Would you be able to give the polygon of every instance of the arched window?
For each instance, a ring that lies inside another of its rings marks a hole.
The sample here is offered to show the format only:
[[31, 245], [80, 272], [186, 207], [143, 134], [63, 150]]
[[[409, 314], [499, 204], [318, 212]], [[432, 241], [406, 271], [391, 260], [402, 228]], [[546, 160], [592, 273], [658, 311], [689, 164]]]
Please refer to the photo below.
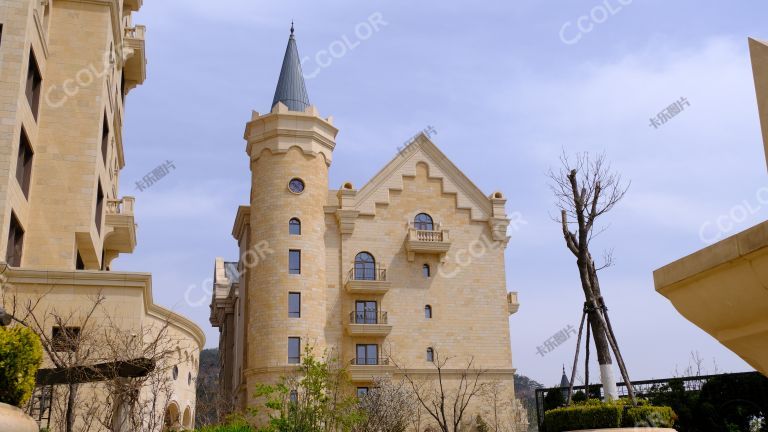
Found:
[[433, 348], [429, 347], [426, 352], [426, 358], [428, 362], [434, 362], [434, 352]]
[[376, 280], [376, 266], [374, 257], [369, 252], [361, 252], [356, 256], [354, 268], [355, 280]]
[[419, 213], [414, 219], [414, 227], [416, 230], [427, 231], [434, 231], [434, 225], [433, 220], [431, 216], [425, 213]]
[[178, 377], [179, 371], [178, 366], [174, 366], [172, 370], [172, 376], [175, 381]]
[[429, 265], [428, 264], [424, 264], [422, 268], [423, 277], [426, 278], [430, 278], [431, 276], [431, 269]]
[[298, 402], [298, 391], [294, 389], [290, 391], [289, 396], [289, 400], [291, 404], [297, 404]]
[[300, 220], [296, 218], [292, 218], [289, 222], [289, 234], [292, 235], [301, 235], [301, 222]]
[[425, 318], [428, 319], [432, 319], [432, 309], [431, 305], [426, 305], [425, 308]]

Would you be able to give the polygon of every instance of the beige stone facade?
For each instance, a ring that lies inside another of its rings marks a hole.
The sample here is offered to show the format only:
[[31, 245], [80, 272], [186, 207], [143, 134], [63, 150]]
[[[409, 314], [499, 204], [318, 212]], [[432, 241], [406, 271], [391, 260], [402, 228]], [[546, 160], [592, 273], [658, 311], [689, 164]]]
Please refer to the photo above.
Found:
[[[768, 291], [768, 221], [705, 248], [655, 271], [654, 276], [656, 290], [667, 298], [683, 316], [711, 335], [761, 373], [768, 376]], [[758, 105], [767, 157], [768, 153], [768, 44], [751, 38], [749, 42], [751, 52]]]
[[[328, 178], [337, 131], [331, 118], [322, 118], [314, 106], [295, 111], [279, 100], [269, 114], [254, 113], [245, 130], [246, 152], [250, 159], [252, 184], [250, 205], [238, 209], [232, 236], [238, 241], [240, 258], [236, 263], [217, 259], [211, 323], [220, 329], [221, 390], [240, 410], [259, 403], [253, 395], [256, 384], [272, 382], [293, 369], [297, 359], [290, 340], [299, 337], [301, 354], [309, 344], [317, 355], [334, 349], [347, 367], [354, 385], [361, 389], [371, 387], [376, 377], [401, 377], [403, 373], [432, 378], [437, 374], [428, 357], [428, 351], [457, 357], [448, 367], [447, 382], [454, 381], [466, 361], [473, 357], [477, 367], [486, 370], [485, 380], [498, 382], [506, 401], [504, 412], [514, 426], [508, 430], [526, 430], [526, 415], [515, 398], [509, 320], [518, 307], [517, 294], [507, 292], [504, 255], [508, 241], [506, 199], [500, 191], [486, 196], [436, 147], [426, 134], [421, 134], [360, 189], [347, 182], [338, 189], [329, 189]], [[489, 415], [490, 406], [478, 398], [471, 408], [473, 418], [478, 414]], [[291, 251], [300, 251], [300, 263], [290, 260]], [[300, 180], [304, 187], [292, 190], [292, 180]]]
[[42, 298], [39, 309], [73, 317], [74, 325], [98, 292], [106, 298], [99, 321], [111, 320], [126, 332], [166, 325], [177, 350], [162, 367], [177, 370], [173, 396], [166, 405], [170, 408], [173, 426], [193, 427], [195, 404], [194, 380], [205, 337], [193, 322], [153, 304], [150, 275], [109, 271], [112, 262], [122, 253], [132, 253], [138, 241], [133, 211], [135, 199], [119, 195], [119, 174], [125, 163], [123, 128], [126, 95], [146, 79], [144, 27], [132, 24], [132, 16], [142, 5], [142, 0], [3, 0], [0, 4], [1, 39], [0, 44], [0, 229], [0, 250], [6, 251], [3, 278], [4, 300]]

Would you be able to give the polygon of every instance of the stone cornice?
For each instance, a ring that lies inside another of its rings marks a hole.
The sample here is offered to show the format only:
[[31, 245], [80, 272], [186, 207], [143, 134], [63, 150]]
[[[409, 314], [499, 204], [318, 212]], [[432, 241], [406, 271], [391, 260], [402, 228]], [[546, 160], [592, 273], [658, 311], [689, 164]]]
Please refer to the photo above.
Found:
[[238, 207], [232, 232], [232, 236], [239, 242], [245, 234], [246, 229], [250, 223], [250, 206], [242, 205]]
[[152, 289], [152, 276], [148, 273], [92, 271], [61, 271], [9, 268], [5, 274], [8, 279], [8, 283], [18, 287], [29, 284], [48, 285], [53, 289], [60, 286], [70, 287], [75, 286], [112, 287], [142, 289], [143, 293], [143, 301], [147, 315], [167, 322], [178, 329], [184, 331], [198, 343], [198, 347], [202, 350], [205, 345], [205, 334], [199, 326], [187, 318], [154, 303]]

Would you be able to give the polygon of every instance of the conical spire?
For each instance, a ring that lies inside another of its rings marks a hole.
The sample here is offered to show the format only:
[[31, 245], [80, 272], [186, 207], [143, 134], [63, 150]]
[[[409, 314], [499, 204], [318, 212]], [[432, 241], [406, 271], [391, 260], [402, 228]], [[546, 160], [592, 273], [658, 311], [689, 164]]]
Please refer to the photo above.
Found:
[[300, 59], [294, 34], [294, 27], [292, 23], [290, 36], [285, 54], [279, 79], [272, 104], [273, 109], [278, 102], [281, 102], [287, 106], [290, 111], [304, 112], [310, 105], [309, 99], [304, 80]]

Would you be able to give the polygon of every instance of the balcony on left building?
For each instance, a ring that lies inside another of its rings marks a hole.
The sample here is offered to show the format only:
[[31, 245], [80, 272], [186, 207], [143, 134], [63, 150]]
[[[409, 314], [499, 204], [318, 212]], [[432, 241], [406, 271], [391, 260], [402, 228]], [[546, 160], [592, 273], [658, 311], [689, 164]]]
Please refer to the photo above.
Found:
[[134, 213], [135, 197], [125, 197], [120, 200], [108, 200], [106, 210], [106, 225], [107, 231], [105, 236], [104, 249], [107, 253], [132, 253], [137, 245], [136, 232], [136, 227]]
[[144, 83], [146, 76], [146, 60], [145, 37], [146, 30], [145, 26], [138, 25], [131, 27], [125, 27], [124, 33], [123, 58], [125, 63], [124, 68], [124, 72], [126, 87], [126, 92], [135, 87]]

